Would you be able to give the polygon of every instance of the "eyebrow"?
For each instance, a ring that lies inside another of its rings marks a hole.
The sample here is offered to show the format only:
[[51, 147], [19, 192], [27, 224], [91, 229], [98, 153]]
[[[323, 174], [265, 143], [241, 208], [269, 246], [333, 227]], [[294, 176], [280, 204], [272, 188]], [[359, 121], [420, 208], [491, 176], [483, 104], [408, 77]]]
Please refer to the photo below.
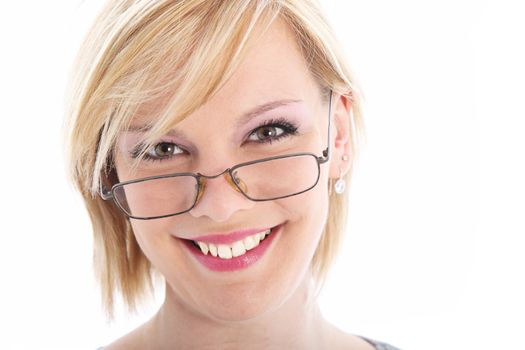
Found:
[[[264, 103], [253, 108], [243, 113], [238, 119], [236, 123], [237, 127], [244, 125], [252, 119], [262, 114], [286, 105], [303, 102], [303, 100], [297, 99], [282, 99]], [[131, 126], [125, 131], [132, 132], [145, 132], [149, 131], [151, 127], [147, 126], [141, 126], [135, 127]], [[169, 135], [178, 136], [184, 137], [182, 132], [178, 130], [174, 129], [168, 132]]]
[[269, 102], [259, 105], [244, 113], [240, 116], [237, 122], [237, 126], [240, 126], [246, 123], [250, 120], [261, 114], [265, 113], [277, 108], [290, 104], [302, 102], [302, 100], [290, 99], [283, 99]]

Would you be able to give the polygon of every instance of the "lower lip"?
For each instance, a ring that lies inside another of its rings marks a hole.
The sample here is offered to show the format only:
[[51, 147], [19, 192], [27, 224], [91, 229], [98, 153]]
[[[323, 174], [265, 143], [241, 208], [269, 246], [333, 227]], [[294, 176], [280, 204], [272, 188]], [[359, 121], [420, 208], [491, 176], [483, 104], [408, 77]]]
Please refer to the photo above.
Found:
[[198, 261], [210, 270], [223, 272], [226, 271], [232, 271], [246, 268], [254, 264], [263, 257], [265, 253], [273, 241], [275, 237], [281, 230], [282, 224], [273, 228], [271, 233], [256, 247], [248, 251], [243, 255], [229, 259], [224, 259], [212, 256], [209, 252], [206, 256], [198, 248], [194, 246], [193, 242], [188, 240], [183, 240], [184, 244]]

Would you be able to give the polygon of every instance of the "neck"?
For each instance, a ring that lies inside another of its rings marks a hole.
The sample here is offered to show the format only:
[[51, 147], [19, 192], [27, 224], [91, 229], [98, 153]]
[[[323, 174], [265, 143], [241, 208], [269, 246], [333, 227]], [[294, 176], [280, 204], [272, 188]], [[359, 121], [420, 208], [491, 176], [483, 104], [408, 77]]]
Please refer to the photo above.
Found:
[[196, 314], [180, 303], [167, 285], [165, 302], [157, 314], [148, 324], [147, 336], [149, 344], [156, 344], [153, 348], [164, 349], [227, 349], [245, 349], [314, 349], [325, 348], [326, 340], [323, 336], [326, 332], [326, 327], [314, 295], [314, 286], [309, 275], [292, 295], [276, 310], [257, 317], [253, 319], [233, 322], [212, 320]]

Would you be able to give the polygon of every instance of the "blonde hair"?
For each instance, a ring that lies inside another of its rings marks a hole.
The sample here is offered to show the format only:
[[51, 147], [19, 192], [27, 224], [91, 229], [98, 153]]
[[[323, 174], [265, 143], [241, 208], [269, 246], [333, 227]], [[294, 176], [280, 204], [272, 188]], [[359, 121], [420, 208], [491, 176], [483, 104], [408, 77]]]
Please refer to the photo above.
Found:
[[[161, 97], [169, 101], [154, 124], [149, 126], [144, 148], [203, 104], [224, 85], [241, 61], [246, 48], [246, 42], [255, 35], [255, 26], [266, 28], [278, 17], [286, 22], [293, 33], [314, 77], [323, 91], [333, 91], [350, 99], [352, 104], [349, 120], [352, 135], [351, 144], [351, 163], [355, 163], [358, 148], [363, 131], [361, 115], [361, 96], [336, 40], [316, 1], [312, 0], [114, 0], [108, 2], [96, 20], [79, 51], [70, 85], [67, 136], [68, 163], [73, 181], [84, 199], [93, 227], [95, 272], [101, 286], [103, 303], [110, 317], [114, 308], [115, 292], [120, 293], [126, 305], [133, 311], [139, 300], [151, 291], [153, 269], [137, 244], [128, 219], [112, 202], [102, 200], [98, 192], [100, 181], [116, 177], [112, 167], [112, 154], [118, 133], [127, 127], [141, 105]], [[314, 278], [320, 286], [339, 247], [345, 224], [348, 195], [331, 195], [328, 221], [311, 265]]]

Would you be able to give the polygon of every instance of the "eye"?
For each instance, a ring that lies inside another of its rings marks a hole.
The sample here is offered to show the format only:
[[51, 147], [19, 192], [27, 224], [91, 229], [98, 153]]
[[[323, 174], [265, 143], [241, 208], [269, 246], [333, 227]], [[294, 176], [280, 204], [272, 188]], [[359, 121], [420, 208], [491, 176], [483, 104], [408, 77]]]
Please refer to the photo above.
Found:
[[246, 140], [261, 143], [270, 143], [281, 139], [288, 136], [296, 135], [298, 130], [296, 126], [287, 121], [283, 119], [277, 120], [270, 120], [266, 122], [254, 129]]
[[270, 139], [274, 139], [280, 136], [285, 132], [282, 128], [271, 125], [267, 126], [263, 126], [258, 128], [249, 136], [248, 140], [253, 141], [266, 141]]
[[162, 142], [155, 145], [148, 149], [145, 155], [146, 159], [158, 159], [158, 160], [171, 158], [176, 154], [183, 153], [183, 150], [174, 143], [166, 142]]

